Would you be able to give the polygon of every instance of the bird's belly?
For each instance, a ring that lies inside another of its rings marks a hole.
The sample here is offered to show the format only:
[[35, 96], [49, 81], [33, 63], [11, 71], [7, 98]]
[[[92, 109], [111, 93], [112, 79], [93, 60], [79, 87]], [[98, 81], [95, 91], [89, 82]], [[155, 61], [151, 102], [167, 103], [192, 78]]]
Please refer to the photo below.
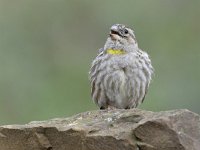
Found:
[[144, 60], [138, 59], [134, 53], [133, 54], [118, 56], [113, 57], [109, 55], [104, 56], [97, 60], [100, 62], [98, 67], [95, 63], [91, 72], [92, 90], [92, 96], [95, 101], [100, 107], [109, 105], [113, 106], [117, 108], [134, 108], [138, 106], [143, 100], [147, 90], [151, 77], [151, 68], [146, 64]]
[[115, 61], [115, 63], [109, 63], [111, 64], [106, 67], [108, 73], [105, 78], [104, 83], [104, 84], [106, 91], [106, 96], [107, 96], [109, 100], [108, 104], [112, 106], [114, 106], [118, 108], [124, 108], [135, 107], [139, 102], [140, 104], [145, 94], [146, 84], [146, 79], [145, 77], [142, 69], [134, 64], [134, 61], [130, 66], [129, 62], [127, 63], [123, 63], [123, 66]]
[[113, 66], [112, 69], [108, 70], [110, 72], [105, 78], [104, 82], [104, 86], [106, 90], [106, 96], [107, 96], [109, 100], [108, 104], [112, 106], [114, 106], [118, 108], [126, 108], [129, 102], [128, 91], [129, 80], [127, 75], [124, 71], [123, 69], [113, 70]]

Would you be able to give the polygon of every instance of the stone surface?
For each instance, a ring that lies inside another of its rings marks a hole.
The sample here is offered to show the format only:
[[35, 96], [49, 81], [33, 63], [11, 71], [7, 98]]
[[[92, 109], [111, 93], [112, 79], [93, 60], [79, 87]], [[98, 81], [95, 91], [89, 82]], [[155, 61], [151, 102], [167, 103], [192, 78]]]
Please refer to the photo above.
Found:
[[83, 113], [67, 118], [60, 118], [44, 121], [35, 121], [25, 125], [10, 125], [0, 126], [0, 150], [200, 150], [200, 116], [187, 110], [177, 110], [158, 112], [151, 112], [138, 109], [126, 110], [118, 110], [102, 111], [92, 111]]

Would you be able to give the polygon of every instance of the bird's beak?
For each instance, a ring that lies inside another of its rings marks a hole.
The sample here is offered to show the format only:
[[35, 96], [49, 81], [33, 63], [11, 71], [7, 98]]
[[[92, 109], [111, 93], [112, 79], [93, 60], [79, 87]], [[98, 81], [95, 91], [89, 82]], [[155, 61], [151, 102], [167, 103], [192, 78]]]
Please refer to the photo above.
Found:
[[111, 31], [118, 31], [118, 26], [116, 24], [111, 27]]
[[110, 30], [110, 34], [109, 35], [111, 36], [116, 35], [121, 36], [121, 34], [119, 32], [118, 26], [117, 25], [113, 25]]

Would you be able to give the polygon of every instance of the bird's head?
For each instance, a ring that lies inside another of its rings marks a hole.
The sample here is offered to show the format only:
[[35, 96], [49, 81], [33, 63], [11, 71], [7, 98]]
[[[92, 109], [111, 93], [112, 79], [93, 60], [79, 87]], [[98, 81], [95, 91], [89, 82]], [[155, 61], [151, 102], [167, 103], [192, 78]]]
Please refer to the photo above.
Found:
[[138, 46], [134, 33], [135, 32], [131, 29], [122, 24], [114, 24], [110, 29], [109, 35], [106, 42], [105, 47], [106, 48], [111, 48], [124, 49], [124, 47], [138, 47]]

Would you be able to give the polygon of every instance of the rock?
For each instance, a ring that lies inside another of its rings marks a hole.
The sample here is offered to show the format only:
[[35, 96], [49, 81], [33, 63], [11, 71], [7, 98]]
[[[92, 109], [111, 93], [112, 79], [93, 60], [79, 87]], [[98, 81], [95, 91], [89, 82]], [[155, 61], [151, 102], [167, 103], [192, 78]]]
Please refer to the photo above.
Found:
[[83, 113], [67, 118], [60, 118], [44, 121], [35, 121], [25, 125], [10, 125], [0, 126], [0, 150], [200, 150], [200, 119], [199, 115], [184, 109], [182, 110], [177, 110], [158, 112], [151, 112], [138, 109], [124, 110], [115, 109], [117, 110], [92, 111]]

